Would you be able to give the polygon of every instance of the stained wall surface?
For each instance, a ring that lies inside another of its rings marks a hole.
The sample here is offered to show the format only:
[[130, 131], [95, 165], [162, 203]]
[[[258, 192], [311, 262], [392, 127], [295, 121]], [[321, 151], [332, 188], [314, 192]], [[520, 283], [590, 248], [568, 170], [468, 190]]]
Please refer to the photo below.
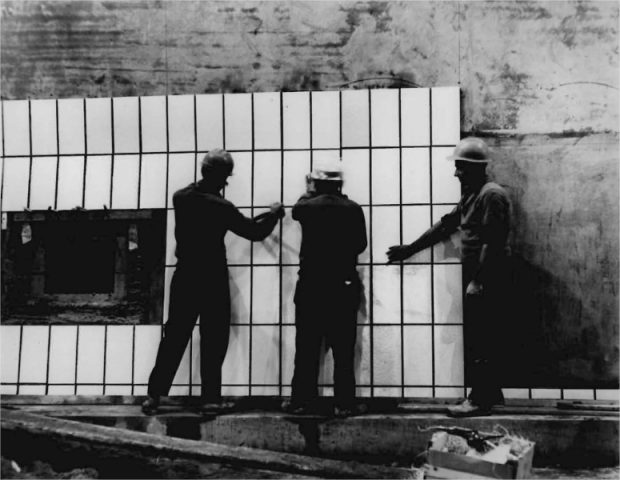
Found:
[[473, 133], [488, 138], [497, 157], [490, 173], [509, 190], [514, 201], [515, 307], [506, 317], [511, 379], [525, 387], [618, 387], [618, 4], [611, 2], [154, 2], [2, 2], [1, 64], [2, 95], [3, 99], [107, 97], [225, 92], [314, 91], [356, 88], [461, 86], [461, 136]]

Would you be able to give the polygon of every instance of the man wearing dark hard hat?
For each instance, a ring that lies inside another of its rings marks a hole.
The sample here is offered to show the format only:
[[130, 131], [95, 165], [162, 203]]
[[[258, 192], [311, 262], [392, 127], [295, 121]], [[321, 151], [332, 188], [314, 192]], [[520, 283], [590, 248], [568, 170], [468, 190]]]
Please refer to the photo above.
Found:
[[205, 410], [222, 408], [221, 385], [221, 370], [228, 346], [230, 321], [230, 302], [229, 281], [224, 237], [228, 230], [242, 237], [254, 241], [263, 240], [272, 232], [279, 219], [284, 216], [283, 206], [278, 203], [272, 205], [270, 211], [251, 219], [246, 217], [229, 201], [223, 198], [221, 193], [233, 171], [234, 164], [232, 156], [226, 150], [216, 149], [205, 154], [201, 164], [202, 179], [176, 192], [173, 197], [177, 264], [171, 283], [168, 318], [148, 385], [148, 396], [141, 408], [146, 415], [156, 413], [162, 395], [167, 395], [197, 320], [200, 316], [200, 370], [202, 387], [201, 398]]
[[490, 160], [489, 149], [485, 142], [479, 138], [469, 137], [462, 140], [448, 159], [455, 162], [455, 175], [461, 183], [461, 199], [453, 211], [445, 216], [411, 244], [390, 247], [387, 254], [390, 263], [403, 260], [426, 248], [446, 239], [459, 229], [461, 236], [461, 251], [463, 271], [463, 284], [466, 288], [464, 302], [464, 339], [466, 370], [466, 383], [472, 388], [468, 397], [461, 405], [448, 409], [452, 416], [469, 416], [489, 414], [493, 405], [500, 404], [504, 401], [498, 377], [498, 369], [502, 319], [505, 314], [505, 302], [508, 291], [509, 267], [509, 250], [507, 243], [510, 226], [510, 203], [506, 191], [498, 184], [488, 181], [486, 168]]
[[355, 387], [354, 356], [357, 328], [357, 314], [361, 298], [361, 283], [356, 268], [358, 255], [366, 249], [367, 241], [364, 215], [360, 206], [342, 193], [342, 174], [340, 162], [334, 161], [318, 165], [307, 178], [307, 193], [300, 198], [292, 210], [292, 217], [302, 225], [302, 239], [300, 253], [300, 266], [294, 300], [296, 308], [296, 330], [294, 370], [291, 399], [283, 403], [283, 409], [289, 413], [302, 414], [316, 412], [318, 393], [318, 377], [322, 340], [331, 348], [334, 361], [334, 412], [336, 416], [345, 417], [359, 412], [360, 408], [355, 403]]

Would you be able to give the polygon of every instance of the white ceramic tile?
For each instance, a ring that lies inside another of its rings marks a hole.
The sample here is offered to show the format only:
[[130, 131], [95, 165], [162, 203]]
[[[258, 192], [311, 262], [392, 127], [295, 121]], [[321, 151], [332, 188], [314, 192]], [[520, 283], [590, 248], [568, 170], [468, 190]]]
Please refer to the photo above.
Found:
[[281, 303], [282, 315], [282, 324], [295, 324], [295, 312], [294, 295], [298, 276], [297, 273], [299, 268], [295, 266], [293, 267], [282, 267], [282, 299]]
[[371, 388], [367, 387], [356, 387], [356, 396], [362, 398], [367, 398], [372, 396]]
[[194, 182], [195, 176], [195, 155], [192, 153], [188, 154], [169, 154], [168, 181], [168, 194], [167, 207], [172, 209], [173, 205], [172, 199], [175, 192], [185, 187]]
[[104, 357], [105, 331], [105, 326], [80, 326], [78, 340], [77, 383], [103, 383]]
[[283, 96], [283, 147], [286, 149], [306, 149], [310, 147], [310, 115], [309, 92], [285, 92]]
[[306, 176], [310, 171], [310, 151], [288, 151], [284, 152], [283, 175], [283, 203], [287, 206], [291, 206], [295, 204], [301, 195], [306, 192]]
[[280, 120], [280, 93], [256, 93], [253, 95], [254, 107], [254, 148], [259, 149], [278, 149], [281, 145]]
[[279, 387], [275, 386], [253, 386], [251, 392], [252, 396], [275, 396], [279, 395]]
[[400, 324], [401, 320], [400, 316], [401, 308], [400, 267], [396, 265], [391, 266], [379, 266], [373, 267], [373, 320], [375, 324], [387, 323]]
[[107, 340], [105, 383], [131, 383], [132, 379], [133, 335], [133, 326], [108, 326], [107, 331]]
[[76, 376], [77, 344], [77, 326], [63, 325], [50, 326], [50, 343], [49, 366], [49, 383], [74, 383]]
[[401, 145], [429, 145], [430, 141], [429, 88], [408, 88], [401, 90]]
[[458, 143], [460, 138], [460, 92], [458, 87], [439, 87], [431, 89], [432, 103], [432, 141], [434, 145], [452, 145]]
[[30, 155], [30, 149], [29, 107], [27, 100], [2, 101], [3, 109], [3, 122], [4, 132], [3, 132], [5, 155]]
[[374, 387], [374, 397], [402, 397], [402, 388], [398, 387]]
[[452, 153], [454, 148], [432, 148], [432, 199], [433, 203], [457, 203], [460, 198], [460, 194], [461, 190], [460, 183], [454, 175], [454, 162], [446, 159]]
[[532, 399], [561, 399], [561, 389], [555, 389], [533, 388], [532, 391]]
[[430, 170], [429, 149], [425, 148], [406, 148], [402, 150], [402, 199], [403, 203], [430, 203]]
[[82, 201], [84, 181], [84, 156], [64, 156], [59, 158], [57, 205], [56, 208], [59, 210], [69, 210], [82, 205]]
[[248, 324], [250, 317], [250, 267], [240, 267], [230, 266], [229, 270], [231, 302], [231, 323], [236, 324]]
[[103, 385], [78, 385], [76, 394], [79, 395], [83, 395], [87, 396], [92, 395], [102, 395], [103, 393]]
[[461, 398], [465, 397], [465, 393], [463, 388], [451, 387], [437, 387], [435, 390], [435, 398]]
[[143, 155], [141, 165], [140, 208], [164, 208], [166, 205], [166, 187], [167, 165], [167, 159], [165, 154], [154, 154], [150, 155]]
[[162, 152], [167, 151], [167, 136], [166, 113], [166, 96], [146, 96], [140, 98], [141, 110], [141, 126], [142, 152]]
[[340, 145], [340, 103], [338, 91], [324, 91], [322, 92], [312, 92], [312, 148], [338, 148]]
[[75, 394], [75, 387], [72, 385], [49, 385], [48, 388], [47, 395], [52, 395], [71, 396]]
[[230, 335], [227, 353], [222, 369], [222, 382], [225, 384], [249, 384], [249, 375], [250, 327], [248, 326], [231, 326]]
[[175, 226], [175, 215], [174, 210], [167, 210], [166, 233], [166, 252], [165, 265], [175, 265], [176, 263], [175, 248], [176, 250], [176, 242], [174, 234]]
[[280, 152], [274, 151], [267, 151], [263, 152], [256, 152], [254, 158], [254, 186], [253, 190], [254, 198], [253, 202], [254, 206], [268, 206], [275, 202], [281, 202], [282, 161]]
[[163, 323], [167, 322], [169, 311], [169, 307], [170, 287], [173, 275], [175, 271], [175, 267], [166, 267], [164, 277], [164, 295], [163, 318]]
[[399, 190], [400, 178], [399, 153], [398, 149], [376, 149], [372, 151], [372, 171], [371, 175], [372, 181], [372, 201], [374, 205], [381, 204], [400, 204]]
[[0, 383], [13, 383], [17, 382], [20, 341], [20, 326], [6, 326], [4, 325], [0, 327]]
[[432, 319], [431, 298], [431, 265], [405, 265], [403, 268], [403, 323], [431, 323]]
[[219, 94], [196, 95], [197, 139], [198, 149], [202, 151], [207, 151], [216, 148], [223, 148], [223, 96]]
[[[438, 263], [445, 262], [460, 262], [460, 253], [461, 249], [460, 232], [457, 231], [449, 238], [435, 245], [433, 248], [434, 261]], [[440, 221], [443, 216], [451, 212], [456, 207], [453, 205], [440, 205], [432, 207], [432, 217], [434, 223]]]
[[369, 146], [369, 99], [368, 90], [348, 90], [342, 92], [341, 103], [342, 101], [342, 147], [362, 147]]
[[58, 151], [58, 146], [56, 112], [56, 100], [31, 100], [31, 115], [32, 153], [35, 155], [55, 155]]
[[343, 185], [343, 192], [353, 200], [362, 205], [369, 205], [370, 191], [371, 186], [369, 175], [370, 175], [369, 166], [369, 150], [365, 149], [345, 150], [342, 153], [342, 164], [344, 184]]
[[324, 396], [330, 395], [333, 396], [334, 372], [334, 361], [332, 351], [327, 349], [324, 341], [323, 340], [321, 347], [319, 359], [319, 367], [318, 384], [324, 386], [320, 388], [320, 394]]
[[169, 151], [189, 151], [194, 150], [195, 146], [194, 133], [194, 95], [175, 95], [173, 96], [168, 96], [168, 115]]
[[302, 232], [300, 223], [292, 219], [291, 210], [288, 213], [282, 220], [282, 263], [287, 264], [299, 264], [299, 253], [302, 237]]
[[[228, 263], [231, 265], [239, 264], [246, 265], [250, 263], [252, 247], [252, 242], [230, 231], [228, 231], [225, 236], [225, 241]], [[247, 208], [239, 209], [240, 213], [247, 217], [251, 217], [251, 209]]]
[[45, 395], [46, 389], [46, 385], [19, 385], [19, 395]]
[[138, 206], [138, 188], [140, 161], [138, 155], [123, 155], [114, 157], [112, 185], [112, 209], [136, 209]]
[[388, 259], [386, 253], [389, 247], [400, 243], [400, 216], [399, 207], [372, 207], [372, 235], [373, 263], [387, 263]]
[[136, 396], [146, 396], [148, 392], [148, 387], [145, 385], [134, 385], [133, 388], [133, 395]]
[[185, 397], [189, 395], [190, 391], [189, 385], [172, 385], [169, 391], [169, 396], [178, 396]]
[[85, 192], [85, 209], [102, 209], [104, 205], [110, 208], [110, 203], [112, 164], [112, 157], [107, 155], [105, 156], [88, 156], [85, 167], [86, 169]]
[[363, 266], [358, 266], [357, 269], [360, 280], [362, 284], [362, 296], [358, 310], [357, 323], [361, 325], [370, 323], [370, 303], [371, 299], [370, 294], [370, 265], [365, 265]]
[[252, 326], [252, 335], [251, 384], [278, 384], [280, 371], [279, 364], [279, 345], [280, 343], [278, 326]]
[[[429, 206], [402, 206], [403, 244], [410, 244], [414, 241], [431, 226], [430, 218], [431, 212]], [[431, 258], [431, 249], [427, 248], [410, 257], [403, 262], [408, 263], [430, 262]]]
[[404, 396], [407, 398], [432, 398], [433, 395], [432, 388], [424, 387], [406, 387], [404, 390]]
[[125, 396], [132, 395], [132, 389], [131, 385], [104, 385], [104, 395], [116, 395]]
[[[90, 98], [86, 100], [86, 129], [87, 135], [86, 144], [86, 151], [91, 154], [108, 154], [112, 153], [112, 127], [111, 98]], [[115, 124], [115, 131], [123, 126]]]
[[434, 294], [435, 324], [448, 323], [462, 323], [463, 299], [462, 274], [460, 265], [434, 265]]
[[405, 326], [403, 331], [404, 353], [404, 374], [405, 384], [414, 385], [432, 385], [432, 326]]
[[[271, 234], [266, 238], [264, 240], [252, 243], [253, 255], [253, 264], [258, 265], [276, 265], [280, 263], [280, 230], [278, 224]], [[267, 211], [267, 209], [254, 209], [254, 215], [258, 215]]]
[[84, 119], [84, 99], [63, 99], [58, 101], [58, 115], [59, 153], [64, 154], [77, 154], [85, 152]]
[[28, 207], [28, 190], [30, 166], [30, 159], [25, 157], [16, 157], [14, 158], [4, 158], [4, 165], [2, 201], [2, 211], [20, 211]]
[[251, 205], [252, 185], [252, 154], [247, 152], [240, 152], [233, 154], [234, 164], [233, 174], [228, 180], [228, 185], [225, 189], [225, 197], [239, 207], [247, 207]]
[[254, 267], [253, 272], [253, 282], [252, 286], [253, 290], [253, 301], [252, 308], [253, 316], [252, 320], [254, 324], [279, 323], [279, 268], [267, 266], [265, 267]]
[[503, 394], [506, 399], [529, 399], [529, 389], [525, 388], [516, 388], [512, 389], [508, 388], [501, 389]]
[[139, 121], [139, 103], [137, 97], [113, 98], [114, 118], [114, 149], [116, 153], [138, 153], [140, 148], [139, 143]]
[[[362, 208], [366, 225], [367, 242], [368, 242], [367, 248], [358, 256], [358, 264], [365, 263], [370, 263], [370, 254], [372, 246], [372, 242], [370, 224], [370, 207], [364, 206]], [[374, 261], [377, 262], [376, 258]], [[386, 261], [387, 263], [387, 256]]]
[[340, 154], [339, 150], [317, 150], [313, 151], [311, 163], [312, 168], [315, 169], [327, 164], [327, 165], [341, 161], [340, 160]]
[[55, 204], [57, 165], [58, 160], [57, 157], [32, 157], [31, 183], [30, 202], [29, 208], [32, 210], [45, 210], [49, 207], [54, 208]]
[[200, 328], [198, 324], [193, 328], [191, 341], [191, 373], [192, 395], [196, 394], [196, 390], [200, 396], [201, 387], [201, 383], [200, 360], [201, 356], [200, 345]]
[[247, 150], [252, 149], [252, 99], [251, 94], [239, 93], [235, 94], [225, 94], [224, 98], [225, 126], [224, 130], [225, 134], [225, 145], [227, 150]]
[[[282, 384], [291, 386], [294, 370], [295, 342], [296, 328], [292, 325], [287, 325], [282, 327], [282, 338], [281, 342], [282, 354]], [[288, 388], [285, 394], [283, 389], [283, 395], [291, 395]]]
[[596, 399], [599, 400], [604, 400], [619, 401], [620, 399], [620, 393], [618, 390], [610, 389], [597, 389], [596, 392]]
[[134, 365], [134, 378], [133, 383], [138, 384], [142, 383], [144, 384], [148, 383], [149, 376], [155, 364], [155, 360], [161, 337], [161, 327], [158, 325], [137, 325], [135, 328], [135, 340], [133, 357]]
[[334, 395], [334, 390], [332, 386], [319, 386], [319, 395], [323, 397], [333, 397]]
[[45, 383], [47, 375], [49, 328], [48, 326], [24, 326], [22, 330], [20, 369], [19, 383]]
[[249, 386], [222, 386], [222, 396], [239, 397], [249, 396]]
[[380, 146], [399, 146], [399, 91], [395, 89], [377, 89], [371, 91], [371, 143], [373, 147]]
[[[190, 343], [189, 340], [181, 360], [178, 368], [173, 379], [172, 385], [181, 386], [189, 385], [190, 381]], [[189, 395], [189, 387], [184, 387], [183, 391], [179, 390], [175, 393], [173, 393], [171, 388], [170, 395]]]
[[375, 326], [373, 329], [373, 363], [374, 367], [373, 376], [373, 383], [385, 385], [401, 385], [401, 330], [399, 326]]
[[464, 381], [463, 354], [463, 335], [461, 326], [436, 326], [435, 329], [435, 382], [437, 385], [450, 386], [456, 386], [463, 385]]

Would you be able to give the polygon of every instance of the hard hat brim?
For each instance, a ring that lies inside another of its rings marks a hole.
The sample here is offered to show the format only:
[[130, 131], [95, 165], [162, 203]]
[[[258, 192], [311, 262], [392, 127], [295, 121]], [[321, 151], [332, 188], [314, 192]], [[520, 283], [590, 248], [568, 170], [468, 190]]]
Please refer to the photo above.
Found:
[[451, 155], [445, 158], [449, 161], [462, 161], [470, 163], [483, 164], [488, 164], [490, 161], [490, 159], [473, 159], [460, 156], [456, 155]]

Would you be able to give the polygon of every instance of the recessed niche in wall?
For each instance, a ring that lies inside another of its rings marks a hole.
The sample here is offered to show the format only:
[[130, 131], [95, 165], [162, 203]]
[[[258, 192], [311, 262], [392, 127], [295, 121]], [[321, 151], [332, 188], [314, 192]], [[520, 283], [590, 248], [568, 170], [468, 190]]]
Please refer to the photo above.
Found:
[[160, 324], [162, 319], [165, 256], [166, 210], [143, 210], [53, 211], [7, 212], [6, 229], [2, 231], [2, 324]]

